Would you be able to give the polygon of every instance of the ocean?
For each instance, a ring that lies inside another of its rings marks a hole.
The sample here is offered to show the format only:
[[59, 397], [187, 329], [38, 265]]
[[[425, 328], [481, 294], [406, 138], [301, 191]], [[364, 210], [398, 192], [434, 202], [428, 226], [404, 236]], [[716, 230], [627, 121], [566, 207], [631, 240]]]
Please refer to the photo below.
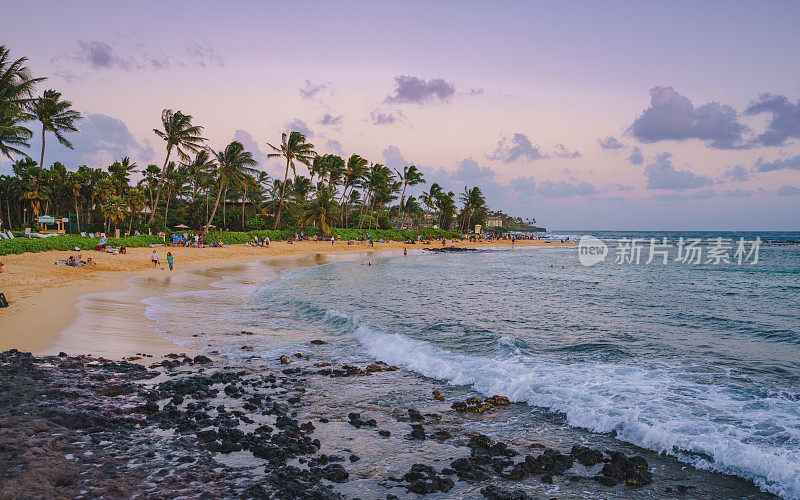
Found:
[[[410, 245], [409, 256], [374, 254], [281, 271], [261, 266], [215, 282], [213, 290], [180, 292], [146, 301], [148, 318], [157, 330], [175, 342], [226, 356], [233, 363], [251, 363], [254, 353], [265, 359], [307, 349], [310, 338], [328, 341], [316, 356], [339, 363], [381, 360], [404, 369], [394, 388], [375, 396], [374, 405], [396, 406], [407, 403], [411, 389], [447, 387], [453, 396], [502, 394], [519, 404], [503, 418], [480, 419], [467, 424], [496, 438], [528, 442], [571, 442], [596, 436], [660, 452], [697, 468], [734, 475], [754, 482], [762, 491], [788, 498], [800, 497], [800, 232], [721, 233], [717, 232], [604, 232], [556, 231], [548, 237], [575, 240], [589, 233], [609, 246], [607, 259], [592, 266], [581, 265], [577, 248], [518, 247], [458, 253], [432, 253]], [[679, 240], [701, 239], [702, 259], [697, 263], [677, 261]], [[735, 254], [740, 238], [748, 245], [760, 237], [756, 264], [752, 251], [739, 264]], [[623, 257], [633, 238], [642, 245], [640, 263]], [[667, 249], [647, 264], [651, 237]], [[723, 246], [729, 259], [713, 258]], [[328, 405], [335, 405], [337, 394], [330, 394]]]

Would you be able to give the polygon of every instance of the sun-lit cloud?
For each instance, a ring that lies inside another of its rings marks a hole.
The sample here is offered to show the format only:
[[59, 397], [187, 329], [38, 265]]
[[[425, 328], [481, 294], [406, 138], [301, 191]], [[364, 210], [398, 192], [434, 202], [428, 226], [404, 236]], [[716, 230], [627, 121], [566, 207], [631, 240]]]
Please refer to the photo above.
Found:
[[778, 146], [783, 145], [790, 139], [800, 138], [800, 99], [794, 104], [785, 96], [766, 93], [761, 95], [744, 110], [745, 114], [750, 115], [769, 114], [770, 118], [766, 131], [756, 136], [753, 142], [765, 146]]
[[406, 103], [423, 104], [437, 100], [443, 102], [447, 102], [455, 93], [455, 85], [440, 78], [426, 80], [412, 76], [403, 75], [394, 78], [395, 86], [393, 95], [387, 96], [385, 100], [386, 103]]
[[550, 155], [544, 154], [539, 146], [534, 146], [526, 135], [522, 133], [515, 133], [512, 138], [502, 137], [493, 153], [489, 155], [489, 159], [502, 161], [508, 163], [513, 162], [520, 158], [528, 160], [548, 159]]
[[680, 190], [697, 188], [709, 185], [713, 183], [712, 179], [706, 176], [696, 174], [688, 170], [680, 170], [675, 168], [671, 162], [672, 154], [665, 152], [658, 155], [653, 163], [649, 164], [645, 169], [645, 174], [648, 178], [647, 189], [669, 189]]
[[609, 136], [604, 138], [598, 139], [598, 142], [601, 148], [605, 150], [616, 150], [621, 149], [626, 146], [615, 137]]

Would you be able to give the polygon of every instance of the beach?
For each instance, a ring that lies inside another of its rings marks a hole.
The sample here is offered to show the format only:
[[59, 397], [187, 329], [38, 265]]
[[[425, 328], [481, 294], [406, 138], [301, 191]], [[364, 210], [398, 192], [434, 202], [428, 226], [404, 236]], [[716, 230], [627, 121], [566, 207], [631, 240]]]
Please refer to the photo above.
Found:
[[[284, 242], [272, 242], [269, 248], [240, 245], [230, 245], [222, 248], [156, 247], [162, 263], [154, 268], [150, 261], [153, 248], [129, 248], [124, 256], [90, 251], [78, 252], [53, 251], [2, 256], [4, 271], [0, 276], [0, 293], [4, 293], [10, 304], [10, 308], [0, 309], [0, 349], [17, 349], [39, 353], [51, 353], [60, 333], [77, 319], [76, 303], [81, 295], [126, 290], [126, 279], [136, 276], [157, 278], [167, 276], [170, 272], [166, 264], [166, 252], [172, 252], [175, 259], [174, 275], [188, 269], [217, 268], [264, 259], [294, 257], [310, 255], [338, 255], [352, 253], [400, 250], [404, 248], [412, 251], [422, 249], [423, 245], [406, 245], [400, 242], [376, 243], [372, 246], [356, 244], [304, 241], [291, 244]], [[173, 345], [143, 328], [138, 349], [129, 343], [121, 349], [110, 347], [108, 353], [122, 357], [141, 350], [167, 352]], [[97, 265], [77, 268], [54, 264], [57, 260], [83, 253], [83, 258], [92, 257]], [[521, 246], [559, 246], [568, 244], [531, 240], [520, 240], [515, 244]], [[485, 243], [462, 243], [459, 247], [501, 247], [508, 244], [503, 242]]]
[[[772, 414], [790, 421], [793, 409], [784, 405], [783, 396], [742, 395], [751, 385], [732, 386], [708, 367], [692, 373], [715, 352], [729, 360], [736, 349], [730, 338], [689, 337], [687, 328], [715, 331], [719, 326], [686, 319], [684, 328], [671, 323], [672, 314], [690, 313], [695, 301], [641, 308], [639, 304], [671, 300], [690, 290], [698, 300], [718, 289], [712, 273], [707, 284], [695, 276], [690, 288], [674, 270], [654, 267], [623, 271], [610, 264], [589, 269], [578, 266], [574, 249], [558, 243], [519, 241], [516, 245], [461, 243], [453, 253], [426, 252], [422, 244], [376, 243], [374, 247], [325, 242], [273, 243], [269, 249], [239, 245], [204, 249], [156, 247], [162, 262], [169, 250], [175, 257], [176, 270], [149, 264], [151, 248], [129, 249], [125, 256], [88, 252], [99, 266], [74, 268], [52, 264], [74, 251], [6, 256], [1, 285], [12, 305], [0, 315], [0, 376], [6, 389], [1, 400], [5, 469], [17, 471], [0, 481], [0, 498], [14, 498], [22, 492], [57, 498], [205, 495], [210, 498], [454, 498], [775, 498], [793, 498], [796, 465], [768, 440], [742, 454], [738, 429], [761, 426], [762, 410], [751, 410], [751, 400], [769, 406]], [[790, 366], [791, 354], [763, 345], [745, 361]], [[797, 259], [793, 247], [777, 246], [765, 252], [775, 262]], [[650, 340], [665, 343], [664, 354], [637, 354], [654, 351]], [[665, 297], [653, 286], [635, 287], [659, 282], [672, 288]], [[673, 362], [668, 350], [688, 348]]]

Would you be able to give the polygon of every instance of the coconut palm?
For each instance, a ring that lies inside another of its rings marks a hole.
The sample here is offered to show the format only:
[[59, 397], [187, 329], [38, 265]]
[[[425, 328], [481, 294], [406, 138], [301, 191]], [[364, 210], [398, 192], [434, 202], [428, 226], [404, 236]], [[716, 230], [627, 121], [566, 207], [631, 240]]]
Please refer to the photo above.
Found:
[[119, 222], [124, 219], [127, 212], [127, 205], [122, 196], [112, 195], [101, 205], [101, 213], [106, 220], [106, 232], [110, 232], [112, 222], [116, 230]]
[[73, 109], [70, 101], [61, 99], [61, 93], [54, 90], [46, 90], [42, 96], [32, 102], [30, 106], [32, 115], [42, 124], [42, 146], [39, 166], [44, 167], [44, 163], [45, 141], [47, 132], [52, 132], [60, 143], [68, 148], [72, 149], [72, 143], [63, 134], [67, 132], [77, 132], [76, 122], [81, 119], [81, 114]]
[[124, 199], [130, 213], [129, 229], [127, 233], [132, 234], [132, 224], [137, 214], [145, 207], [147, 202], [145, 194], [143, 190], [139, 188], [132, 188], [126, 191]]
[[130, 174], [136, 172], [137, 165], [135, 162], [131, 162], [130, 158], [126, 156], [120, 161], [116, 161], [108, 167], [108, 171], [117, 190], [117, 195], [123, 195], [129, 184]]
[[314, 148], [313, 144], [307, 142], [305, 137], [301, 132], [293, 131], [288, 135], [283, 133], [280, 148], [268, 143], [267, 144], [274, 152], [267, 155], [270, 158], [281, 157], [286, 159], [286, 166], [285, 170], [284, 183], [282, 187], [274, 228], [275, 230], [279, 227], [285, 195], [286, 182], [288, 178], [288, 172], [290, 167], [295, 171], [295, 161], [308, 166], [312, 163], [315, 156]]
[[[354, 153], [348, 160], [343, 173], [344, 184], [342, 194], [339, 202], [340, 206], [343, 205], [348, 188], [355, 185], [363, 176], [369, 161]], [[345, 214], [346, 210], [342, 210], [342, 225], [344, 225]]]
[[331, 237], [331, 231], [330, 225], [335, 217], [336, 204], [328, 189], [324, 188], [317, 191], [316, 197], [312, 200], [308, 206], [300, 215], [298, 222], [301, 229], [312, 224], [317, 225], [324, 237]]
[[192, 162], [186, 165], [188, 170], [192, 188], [192, 193], [193, 197], [197, 196], [199, 185], [199, 179], [203, 173], [215, 167], [216, 165], [214, 161], [210, 156], [208, 150], [202, 148], [196, 155]]
[[188, 152], [198, 153], [206, 139], [201, 136], [203, 127], [192, 124], [193, 116], [184, 114], [180, 111], [174, 112], [170, 109], [163, 109], [161, 118], [163, 130], [153, 129], [154, 133], [166, 142], [166, 156], [159, 180], [155, 198], [149, 223], [153, 222], [163, 186], [165, 173], [173, 149], [175, 150], [180, 160], [185, 162], [189, 160]]
[[[414, 165], [404, 167], [403, 171], [395, 170], [398, 174], [399, 178], [402, 183], [402, 191], [400, 204], [401, 210], [404, 205], [406, 187], [413, 186], [425, 182], [423, 175]], [[406, 212], [403, 208], [403, 217], [400, 225], [400, 229], [403, 229]]]
[[27, 148], [29, 145], [28, 141], [32, 136], [32, 132], [21, 124], [33, 118], [28, 109], [31, 102], [36, 85], [46, 78], [33, 78], [31, 72], [26, 66], [27, 58], [12, 59], [8, 48], [4, 45], [0, 45], [0, 153], [12, 160], [12, 154], [27, 156], [20, 148]]
[[233, 182], [242, 183], [245, 177], [258, 174], [254, 167], [259, 163], [253, 157], [252, 153], [244, 150], [244, 146], [239, 141], [233, 141], [222, 151], [215, 153], [215, 158], [217, 163], [218, 185], [218, 193], [212, 213], [206, 224], [203, 234], [207, 234], [210, 225], [217, 211], [223, 191], [227, 191], [228, 185]]

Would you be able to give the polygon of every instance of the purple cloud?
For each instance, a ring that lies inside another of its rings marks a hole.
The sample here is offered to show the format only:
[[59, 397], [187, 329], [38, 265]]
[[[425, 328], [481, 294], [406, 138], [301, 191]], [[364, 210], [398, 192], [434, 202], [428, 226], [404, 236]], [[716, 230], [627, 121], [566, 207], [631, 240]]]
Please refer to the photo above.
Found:
[[399, 76], [394, 78], [395, 84], [394, 95], [388, 96], [384, 101], [388, 103], [408, 103], [423, 104], [435, 99], [445, 102], [455, 93], [455, 85], [440, 78], [425, 80], [417, 77], [409, 76]]
[[654, 196], [654, 199], [661, 201], [681, 201], [700, 200], [709, 199], [717, 196], [717, 192], [710, 190], [702, 190], [692, 193], [685, 194], [675, 193], [659, 194]]
[[321, 125], [339, 125], [343, 119], [342, 115], [335, 116], [328, 113], [326, 113], [323, 117], [318, 123]]
[[556, 144], [555, 148], [556, 150], [554, 154], [556, 157], [570, 159], [579, 158], [583, 156], [577, 151], [568, 151], [563, 144]]
[[771, 115], [766, 131], [755, 137], [755, 143], [766, 146], [779, 146], [785, 144], [787, 140], [800, 138], [800, 99], [795, 103], [791, 102], [784, 96], [765, 93], [747, 107], [744, 112], [748, 115], [755, 115], [763, 113], [767, 113]]
[[730, 181], [739, 182], [747, 180], [750, 176], [750, 174], [744, 166], [740, 165], [736, 165], [732, 166], [728, 166], [721, 176], [718, 182], [726, 182]]
[[529, 139], [525, 134], [519, 133], [515, 133], [513, 138], [509, 139], [504, 137], [498, 142], [498, 146], [493, 153], [489, 155], [489, 159], [502, 161], [508, 163], [515, 161], [520, 158], [529, 160], [533, 160], [549, 158], [549, 155], [543, 153], [538, 146], [533, 146]]
[[783, 158], [775, 160], [771, 162], [765, 162], [763, 158], [759, 158], [754, 165], [754, 170], [761, 172], [767, 172], [779, 170], [800, 170], [800, 155], [798, 155], [793, 157], [784, 159]]
[[377, 125], [391, 125], [397, 122], [401, 119], [402, 115], [399, 111], [397, 112], [390, 112], [384, 113], [376, 110], [371, 112], [371, 117], [370, 117], [372, 124]]
[[781, 196], [795, 196], [800, 194], [800, 189], [794, 186], [788, 185], [783, 185], [777, 190], [777, 194]]
[[402, 155], [398, 147], [393, 145], [389, 145], [382, 153], [382, 157], [384, 158], [385, 165], [391, 168], [395, 168], [399, 169], [405, 166], [410, 164]]
[[641, 142], [650, 143], [668, 140], [682, 141], [689, 139], [704, 140], [709, 147], [717, 149], [734, 149], [743, 147], [742, 135], [748, 128], [738, 121], [738, 113], [730, 106], [713, 101], [696, 108], [688, 98], [680, 94], [670, 87], [655, 87], [650, 90], [651, 96], [650, 106], [631, 124], [631, 130], [634, 137]]
[[491, 168], [479, 166], [478, 162], [469, 157], [460, 162], [455, 172], [451, 176], [453, 179], [461, 181], [468, 184], [478, 183], [484, 180], [494, 178], [494, 172]]
[[297, 118], [285, 124], [286, 132], [297, 131], [303, 134], [307, 139], [315, 136], [314, 131], [310, 130], [306, 123], [302, 120]]
[[214, 67], [224, 67], [225, 63], [223, 58], [211, 47], [208, 45], [195, 42], [190, 42], [186, 45], [185, 52], [187, 57], [186, 61], [190, 67], [191, 66], [203, 68]]
[[672, 164], [670, 158], [673, 156], [669, 153], [664, 152], [657, 156], [656, 161], [645, 168], [645, 174], [648, 178], [647, 189], [672, 189], [679, 190], [696, 188], [706, 186], [713, 183], [712, 179], [702, 175], [698, 175], [688, 170], [678, 170]]
[[327, 149], [333, 154], [344, 155], [344, 153], [342, 145], [339, 141], [335, 140], [327, 140], [326, 145]]
[[87, 63], [94, 69], [121, 69], [126, 71], [140, 68], [139, 64], [132, 58], [124, 58], [118, 55], [114, 48], [107, 43], [100, 41], [78, 41], [79, 48], [77, 55], [70, 58]]
[[259, 164], [263, 164], [267, 162], [267, 154], [262, 151], [253, 136], [248, 132], [241, 129], [237, 129], [234, 134], [233, 140], [239, 142], [244, 146], [245, 150], [251, 152], [254, 158]]
[[737, 189], [735, 190], [727, 190], [721, 193], [721, 196], [726, 197], [749, 197], [755, 195], [757, 191], [749, 190]]
[[642, 165], [644, 162], [644, 156], [640, 148], [637, 146], [633, 148], [631, 154], [626, 158], [630, 163], [636, 165]]
[[607, 150], [614, 150], [621, 149], [626, 146], [616, 138], [612, 136], [611, 136], [597, 140], [602, 149]]
[[298, 90], [301, 97], [305, 99], [313, 99], [318, 94], [324, 90], [328, 89], [328, 85], [323, 83], [315, 83], [310, 80], [305, 80], [305, 85]]

